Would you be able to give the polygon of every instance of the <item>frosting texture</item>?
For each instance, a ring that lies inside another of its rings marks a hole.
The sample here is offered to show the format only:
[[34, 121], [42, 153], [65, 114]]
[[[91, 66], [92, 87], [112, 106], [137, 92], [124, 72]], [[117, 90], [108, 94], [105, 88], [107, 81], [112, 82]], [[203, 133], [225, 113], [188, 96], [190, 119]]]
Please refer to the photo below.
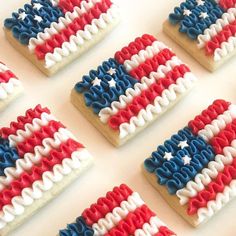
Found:
[[14, 167], [16, 162], [19, 158], [19, 155], [16, 148], [12, 148], [9, 144], [9, 141], [0, 137], [0, 176], [4, 176], [5, 175], [4, 170], [9, 167]]
[[[33, 109], [29, 109], [24, 116], [19, 116], [16, 122], [11, 122], [10, 127], [0, 128], [0, 155], [2, 160], [0, 164], [0, 229], [4, 228], [18, 216], [23, 215], [28, 206], [32, 205], [36, 200], [40, 202], [43, 197], [45, 203], [45, 193], [52, 190], [56, 184], [61, 182], [71, 174], [75, 175], [83, 169], [88, 167], [92, 161], [90, 154], [85, 149], [83, 145], [76, 141], [75, 137], [58, 121], [51, 115], [49, 110], [38, 105]], [[53, 197], [49, 194], [48, 196]]]
[[[4, 26], [12, 31], [14, 37], [19, 40], [19, 42], [27, 46], [31, 37], [36, 38], [38, 33], [43, 31], [46, 28], [51, 26], [51, 22], [57, 22], [59, 17], [64, 15], [58, 7], [54, 7], [50, 1], [46, 0], [32, 0], [30, 5], [25, 3], [24, 8], [20, 9], [12, 14], [12, 18], [5, 19]], [[37, 4], [40, 4], [40, 7], [37, 7]]]
[[140, 197], [138, 193], [134, 192], [126, 185], [122, 184], [121, 186], [115, 188], [111, 191], [107, 193], [105, 197], [99, 198], [97, 202], [84, 211], [81, 216], [77, 218], [75, 223], [69, 224], [66, 229], [60, 231], [60, 236], [67, 236], [92, 235], [96, 236], [103, 235], [129, 235], [144, 236], [148, 235], [153, 236], [161, 235], [170, 236], [176, 234], [170, 230], [147, 206]]
[[207, 166], [210, 161], [213, 160], [215, 155], [211, 146], [206, 143], [203, 139], [192, 134], [190, 130], [186, 127], [178, 132], [178, 134], [173, 135], [170, 140], [167, 140], [163, 145], [158, 147], [156, 152], [153, 153], [151, 158], [147, 159], [145, 163], [146, 170], [151, 173], [155, 173], [157, 177], [159, 184], [166, 185], [168, 190], [170, 194], [175, 194], [177, 190], [181, 189], [200, 172], [203, 168]]
[[224, 100], [216, 100], [199, 115], [189, 122], [188, 126], [174, 135], [156, 150], [150, 158], [146, 159], [144, 164], [147, 171], [155, 175], [160, 185], [166, 185], [170, 194], [175, 194], [179, 199], [179, 203], [187, 209], [186, 213], [191, 217], [193, 216], [197, 218], [197, 224], [203, 223], [214, 215], [218, 211], [236, 196], [235, 192], [236, 164], [236, 106]]
[[137, 81], [128, 74], [123, 66], [117, 63], [114, 59], [110, 58], [109, 60], [104, 62], [95, 70], [91, 70], [88, 76], [83, 76], [82, 81], [76, 84], [75, 87], [76, 91], [84, 94], [85, 102], [87, 106], [92, 108], [95, 113], [99, 113], [99, 111], [103, 108], [110, 106], [113, 101], [117, 101], [120, 95], [124, 94], [127, 89], [133, 87]]

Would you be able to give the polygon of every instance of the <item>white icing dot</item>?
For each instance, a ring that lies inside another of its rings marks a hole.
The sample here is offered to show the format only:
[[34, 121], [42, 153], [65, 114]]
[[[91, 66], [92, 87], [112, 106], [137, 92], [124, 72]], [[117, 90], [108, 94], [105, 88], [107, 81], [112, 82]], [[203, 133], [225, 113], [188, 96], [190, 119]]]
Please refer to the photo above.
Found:
[[114, 79], [110, 79], [112, 80], [108, 81], [109, 87], [116, 87], [116, 81]]
[[172, 153], [169, 152], [165, 152], [164, 159], [168, 160], [169, 161], [174, 158], [172, 154]]
[[208, 17], [209, 17], [207, 12], [201, 12], [199, 17], [204, 19]]
[[44, 6], [39, 3], [34, 3], [33, 5], [33, 9], [39, 10]]
[[186, 140], [184, 141], [180, 141], [178, 145], [178, 148], [179, 146], [182, 150], [183, 149], [187, 147], [189, 147], [189, 146]]
[[40, 23], [40, 22], [44, 21], [43, 20], [41, 16], [35, 15], [34, 20]]
[[100, 86], [101, 84], [101, 78], [100, 80], [97, 76], [92, 82], [93, 86]]
[[186, 156], [182, 157], [182, 159], [184, 163], [184, 165], [189, 165], [192, 159], [193, 158], [188, 157], [190, 156], [184, 155]]
[[23, 21], [23, 19], [24, 21], [27, 16], [26, 12], [22, 12], [20, 13], [19, 14], [18, 19]]
[[183, 14], [185, 16], [189, 16], [193, 13], [188, 9], [184, 9]]
[[201, 0], [196, 0], [198, 6], [203, 6], [205, 3], [205, 1]]
[[113, 75], [117, 72], [116, 71], [114, 68], [110, 68], [107, 72], [108, 74]]

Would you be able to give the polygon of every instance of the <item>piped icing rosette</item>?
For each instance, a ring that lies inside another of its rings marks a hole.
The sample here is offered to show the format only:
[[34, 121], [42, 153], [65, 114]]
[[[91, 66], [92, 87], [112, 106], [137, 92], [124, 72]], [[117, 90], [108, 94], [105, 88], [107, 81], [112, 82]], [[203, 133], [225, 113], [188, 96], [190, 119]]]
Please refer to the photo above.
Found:
[[179, 25], [179, 31], [187, 36], [190, 40], [197, 40], [198, 47], [204, 49], [206, 55], [214, 57], [214, 61], [219, 61], [227, 56], [231, 53], [236, 49], [236, 0], [220, 0], [216, 1], [212, 0], [187, 0], [184, 2], [182, 2], [180, 6], [175, 8], [173, 13], [169, 14], [169, 19], [170, 23]]
[[116, 21], [119, 15], [116, 7], [111, 0], [32, 0], [30, 3], [26, 4], [16, 12], [13, 13], [11, 18], [5, 20], [4, 26], [11, 31], [15, 39], [16, 39], [23, 45], [28, 46], [29, 52], [36, 56], [37, 60], [44, 61], [46, 68], [50, 68], [60, 62], [65, 58], [83, 48], [84, 44], [89, 41], [95, 40], [96, 35], [103, 30]]
[[163, 43], [159, 41], [153, 36], [147, 34], [137, 38], [127, 46], [120, 51], [116, 52], [114, 57], [105, 61], [95, 70], [90, 70], [89, 75], [83, 76], [82, 81], [77, 83], [75, 87], [76, 92], [83, 94], [85, 103], [87, 107], [93, 110], [94, 114], [98, 116], [101, 122], [107, 125], [111, 130], [119, 132], [119, 138], [123, 139], [135, 133], [137, 129], [143, 127], [147, 124], [155, 119], [159, 115], [163, 113], [184, 94], [192, 87], [196, 79], [186, 64], [185, 64]]
[[0, 63], [0, 111], [12, 100], [20, 93], [22, 92], [23, 88], [22, 84], [16, 76], [6, 65], [1, 62]]
[[75, 222], [68, 225], [66, 229], [60, 230], [59, 236], [94, 236], [104, 236], [102, 235], [111, 236], [119, 235], [150, 236], [174, 236], [175, 234], [158, 218], [154, 212], [152, 212], [141, 198], [137, 192], [133, 192], [129, 187], [123, 184], [123, 185], [116, 187], [111, 191], [106, 194], [106, 196], [98, 199], [97, 203], [93, 204], [83, 212], [81, 216], [77, 218]]
[[[33, 214], [36, 210], [46, 204], [55, 194], [63, 190], [69, 182], [74, 179], [69, 177], [73, 175], [76, 177], [80, 172], [91, 164], [92, 158], [88, 152], [65, 127], [65, 126], [54, 117], [47, 108], [42, 108], [39, 104], [33, 109], [29, 109], [24, 116], [19, 116], [16, 122], [11, 122], [9, 127], [0, 128], [0, 222], [0, 235], [7, 233], [15, 228], [18, 224], [23, 222], [28, 217]], [[16, 220], [17, 225], [13, 224]], [[54, 194], [50, 194], [53, 190]], [[31, 212], [31, 205], [33, 207]]]
[[236, 196], [236, 162], [235, 158], [236, 150], [236, 106], [223, 100], [217, 100], [200, 114], [193, 119], [186, 127], [180, 130], [169, 139], [165, 141], [163, 145], [157, 147], [157, 151], [153, 152], [151, 157], [145, 160], [145, 167], [147, 172], [156, 176], [158, 184], [167, 188], [169, 194], [178, 198], [180, 205], [186, 208], [186, 215], [190, 217], [194, 216], [197, 220], [196, 225], [206, 221], [227, 204], [232, 199]]

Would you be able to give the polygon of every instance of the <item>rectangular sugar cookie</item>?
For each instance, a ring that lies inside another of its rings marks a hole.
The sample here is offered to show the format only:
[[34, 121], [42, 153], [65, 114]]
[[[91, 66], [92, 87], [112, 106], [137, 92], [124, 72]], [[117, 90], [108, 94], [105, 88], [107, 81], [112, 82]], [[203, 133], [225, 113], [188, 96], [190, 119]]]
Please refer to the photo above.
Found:
[[47, 108], [43, 108], [39, 105], [33, 109], [29, 109], [24, 116], [19, 116], [16, 122], [11, 122], [9, 127], [0, 129], [0, 221], [0, 235], [3, 236], [12, 231], [33, 215], [42, 207], [59, 194], [67, 186], [92, 164], [93, 160], [88, 152], [65, 127], [65, 126], [54, 117]]
[[163, 28], [164, 32], [172, 38], [177, 43], [182, 47], [203, 66], [207, 69], [213, 72], [236, 54], [236, 0], [186, 0], [181, 3], [179, 7], [175, 7], [174, 11], [169, 15], [169, 19], [164, 23]]
[[137, 192], [134, 192], [127, 186], [123, 184], [119, 187], [116, 187], [111, 191], [106, 194], [106, 196], [98, 199], [97, 203], [93, 204], [88, 208], [84, 210], [80, 217], [78, 217], [74, 223], [68, 224], [66, 229], [60, 230], [59, 236], [79, 236], [83, 235], [90, 236], [110, 236], [121, 235], [132, 236], [130, 235], [139, 236], [172, 236], [176, 235], [158, 218], [154, 212], [152, 212], [141, 198]]
[[77, 83], [72, 92], [71, 98], [72, 102], [81, 112], [110, 142], [116, 146], [122, 145], [150, 124], [171, 107], [184, 95], [192, 88], [196, 79], [187, 66], [166, 46], [150, 35], [144, 35], [141, 37], [137, 38], [126, 47], [116, 53], [114, 57], [105, 61], [95, 70], [91, 70], [88, 75], [83, 76], [82, 81]]
[[16, 76], [4, 63], [0, 62], [0, 112], [4, 110], [7, 106], [19, 96], [21, 95], [23, 91], [23, 87], [22, 84]]
[[115, 4], [110, 0], [32, 0], [30, 4], [25, 4], [24, 7], [13, 13], [11, 18], [6, 19], [4, 23], [4, 28], [6, 36], [10, 43], [21, 53], [43, 72], [48, 76], [52, 75], [76, 59], [82, 54], [105, 37], [105, 36], [119, 21], [119, 13]]
[[223, 100], [217, 100], [200, 114], [193, 119], [187, 126], [180, 130], [162, 145], [158, 146], [157, 151], [153, 152], [151, 157], [145, 160], [144, 166], [145, 168], [144, 172], [150, 182], [160, 193], [167, 202], [187, 221], [195, 227], [206, 222], [225, 206], [229, 202], [236, 196], [236, 164], [235, 153], [236, 141], [235, 137], [236, 133], [236, 106]]

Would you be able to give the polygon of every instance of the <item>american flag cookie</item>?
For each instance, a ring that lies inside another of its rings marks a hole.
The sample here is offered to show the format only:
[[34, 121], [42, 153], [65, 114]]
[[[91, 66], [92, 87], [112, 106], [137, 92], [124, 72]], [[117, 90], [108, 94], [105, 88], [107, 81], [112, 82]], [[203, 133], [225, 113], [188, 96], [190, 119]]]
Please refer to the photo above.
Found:
[[18, 78], [16, 76], [4, 63], [0, 62], [0, 112], [6, 108], [9, 104], [10, 103], [14, 100], [23, 92], [23, 88], [22, 84]]
[[169, 19], [164, 23], [163, 30], [168, 35], [181, 46], [203, 66], [207, 69], [213, 72], [236, 54], [236, 0], [185, 0], [179, 6], [175, 7], [173, 12], [169, 15]]
[[172, 236], [177, 235], [169, 229], [156, 215], [153, 211], [152, 212], [141, 198], [137, 192], [134, 192], [127, 186], [123, 184], [120, 186], [115, 188], [111, 191], [107, 193], [105, 197], [99, 198], [97, 202], [82, 212], [81, 216], [78, 217], [75, 222], [67, 225], [67, 227], [59, 232], [59, 236], [79, 236], [83, 235], [90, 236], [127, 236], [131, 235], [138, 236]]
[[115, 27], [119, 21], [119, 12], [116, 5], [110, 0], [32, 0], [30, 3], [26, 4], [16, 12], [12, 13], [12, 17], [5, 20], [4, 27], [7, 38], [12, 45], [43, 72], [48, 76], [52, 75], [76, 59], [82, 54], [105, 37], [105, 35]]
[[192, 88], [196, 79], [186, 64], [185, 64], [165, 45], [154, 37], [146, 34], [136, 39], [120, 51], [116, 52], [114, 57], [105, 61], [95, 70], [91, 70], [88, 75], [83, 76], [82, 81], [77, 83], [72, 92], [72, 102], [93, 125], [112, 143], [116, 146], [122, 145], [147, 126], [176, 103], [184, 95]]
[[33, 109], [28, 109], [24, 116], [19, 116], [16, 122], [11, 122], [9, 127], [0, 128], [0, 236], [6, 235], [20, 225], [34, 214], [51, 200], [53, 199], [84, 171], [91, 165], [93, 160], [88, 152], [65, 127], [65, 126], [54, 117], [47, 108], [42, 108], [39, 104]]
[[162, 145], [158, 146], [157, 151], [153, 152], [151, 157], [145, 160], [144, 166], [145, 168], [144, 172], [150, 182], [160, 193], [171, 206], [186, 220], [195, 227], [206, 222], [219, 211], [236, 196], [236, 161], [235, 157], [236, 151], [236, 106], [223, 100], [217, 100], [200, 114], [193, 119], [187, 126], [180, 130]]

